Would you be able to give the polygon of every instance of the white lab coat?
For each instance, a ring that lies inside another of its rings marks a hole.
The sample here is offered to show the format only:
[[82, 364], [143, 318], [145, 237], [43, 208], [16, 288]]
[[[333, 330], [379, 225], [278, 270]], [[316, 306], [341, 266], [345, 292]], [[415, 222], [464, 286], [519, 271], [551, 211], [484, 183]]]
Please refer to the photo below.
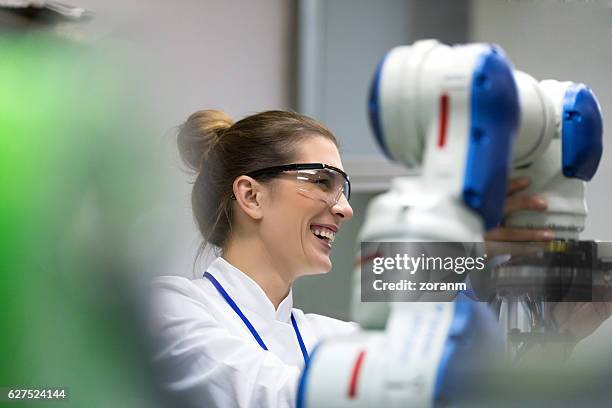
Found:
[[293, 308], [291, 291], [276, 309], [256, 282], [222, 258], [218, 258], [207, 268], [238, 306], [262, 338], [269, 351], [262, 349], [244, 323], [208, 279], [188, 279], [171, 275], [155, 279], [152, 327], [156, 350], [155, 361], [160, 370], [162, 383], [176, 406], [213, 407], [293, 407], [295, 403], [297, 383], [305, 361], [290, 319], [292, 312], [309, 355], [317, 342], [326, 338], [354, 333], [359, 327], [355, 324], [313, 314], [304, 314], [301, 310]]

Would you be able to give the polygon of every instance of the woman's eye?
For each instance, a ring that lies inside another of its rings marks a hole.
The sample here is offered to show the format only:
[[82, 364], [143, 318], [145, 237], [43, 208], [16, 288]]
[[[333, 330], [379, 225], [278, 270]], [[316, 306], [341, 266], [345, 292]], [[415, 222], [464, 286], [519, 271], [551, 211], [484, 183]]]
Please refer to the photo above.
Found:
[[325, 190], [327, 190], [331, 187], [331, 183], [330, 180], [326, 179], [317, 179], [319, 180], [315, 180], [315, 183], [321, 188]]

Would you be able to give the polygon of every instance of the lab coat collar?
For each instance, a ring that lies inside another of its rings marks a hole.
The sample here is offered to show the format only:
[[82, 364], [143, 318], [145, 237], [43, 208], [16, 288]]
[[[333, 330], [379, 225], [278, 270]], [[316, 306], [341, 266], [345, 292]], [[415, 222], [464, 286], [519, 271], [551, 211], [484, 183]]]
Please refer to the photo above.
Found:
[[268, 320], [276, 320], [287, 323], [290, 321], [291, 312], [293, 307], [292, 294], [292, 289], [286, 298], [282, 300], [277, 309], [274, 306], [261, 287], [250, 277], [221, 257], [217, 257], [206, 270], [215, 277], [233, 300], [238, 304], [240, 308], [246, 308], [258, 314]]

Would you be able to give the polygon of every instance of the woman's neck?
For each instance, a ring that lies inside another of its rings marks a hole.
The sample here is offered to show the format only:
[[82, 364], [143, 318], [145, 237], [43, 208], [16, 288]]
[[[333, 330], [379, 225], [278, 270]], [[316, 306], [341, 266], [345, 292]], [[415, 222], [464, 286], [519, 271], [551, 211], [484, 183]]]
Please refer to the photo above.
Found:
[[282, 267], [276, 263], [274, 257], [263, 244], [260, 239], [244, 239], [234, 238], [223, 251], [223, 258], [255, 281], [262, 289], [274, 306], [276, 310], [282, 301], [289, 293], [294, 278], [285, 275]]

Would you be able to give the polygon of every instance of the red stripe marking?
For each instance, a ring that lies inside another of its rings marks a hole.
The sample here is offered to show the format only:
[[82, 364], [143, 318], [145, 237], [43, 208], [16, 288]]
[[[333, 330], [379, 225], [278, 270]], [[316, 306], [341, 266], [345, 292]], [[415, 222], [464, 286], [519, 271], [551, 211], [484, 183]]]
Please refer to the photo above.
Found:
[[440, 119], [439, 128], [438, 147], [443, 148], [446, 142], [446, 134], [447, 130], [448, 114], [449, 98], [447, 94], [440, 95]]
[[366, 352], [365, 350], [360, 352], [355, 362], [350, 380], [348, 392], [348, 399], [352, 399], [356, 398], [357, 388], [357, 383], [358, 379]]

